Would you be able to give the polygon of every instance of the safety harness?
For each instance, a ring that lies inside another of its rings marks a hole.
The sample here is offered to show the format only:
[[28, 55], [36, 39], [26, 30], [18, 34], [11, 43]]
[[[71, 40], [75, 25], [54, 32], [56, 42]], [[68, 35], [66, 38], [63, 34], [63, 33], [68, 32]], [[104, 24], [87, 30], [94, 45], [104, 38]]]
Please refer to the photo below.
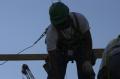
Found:
[[[80, 55], [85, 55], [83, 56], [82, 56], [83, 60], [85, 57], [84, 56], [87, 56], [84, 54], [88, 54], [84, 52], [84, 48], [85, 46], [83, 36], [84, 38], [83, 34], [80, 29], [80, 22], [79, 24], [78, 19], [76, 13], [72, 12], [71, 18], [70, 25], [73, 30], [71, 30], [75, 33], [71, 34], [71, 38], [67, 38], [63, 35], [61, 31], [57, 30], [58, 36], [57, 47], [60, 52], [63, 52], [64, 55], [66, 55], [68, 60], [71, 61], [75, 60], [77, 58], [73, 56], [74, 54], [74, 52], [78, 52], [78, 51], [82, 54]], [[91, 62], [93, 66], [94, 65], [96, 60], [96, 56], [95, 55], [93, 51], [90, 58], [91, 58]], [[78, 55], [77, 57], [79, 57]]]
[[[75, 33], [71, 34], [71, 38], [67, 38], [63, 35], [61, 31], [57, 30], [58, 36], [57, 46], [58, 48], [59, 49], [63, 51], [70, 50], [76, 50], [80, 48], [83, 44], [82, 45], [83, 41], [82, 43], [83, 38], [82, 40], [83, 36], [82, 32], [79, 30], [79, 24], [75, 13], [72, 13], [75, 21], [73, 21], [73, 18], [71, 18], [70, 25], [73, 30], [73, 32]], [[75, 22], [77, 23], [74, 23]]]
[[77, 59], [81, 57], [77, 56], [76, 57], [78, 50], [81, 54], [83, 59], [84, 58], [86, 58], [83, 56], [86, 56], [84, 52], [83, 54], [84, 46], [85, 45], [83, 39], [83, 34], [80, 30], [80, 23], [78, 21], [76, 13], [72, 12], [70, 16], [71, 21], [70, 19], [69, 23], [71, 23], [68, 25], [72, 26], [69, 28], [73, 29], [69, 31], [74, 32], [69, 34], [71, 34], [70, 38], [66, 38], [63, 34], [62, 31], [61, 31], [57, 29], [56, 28], [58, 35], [57, 46], [57, 50], [62, 53], [64, 54], [62, 55], [66, 57], [64, 58], [69, 61], [73, 61], [72, 62]]

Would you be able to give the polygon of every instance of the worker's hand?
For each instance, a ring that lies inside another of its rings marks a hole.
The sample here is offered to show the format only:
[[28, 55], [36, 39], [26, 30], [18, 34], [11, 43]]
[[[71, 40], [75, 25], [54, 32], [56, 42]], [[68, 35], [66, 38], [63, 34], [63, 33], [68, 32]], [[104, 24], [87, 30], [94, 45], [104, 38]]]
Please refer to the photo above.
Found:
[[89, 73], [94, 72], [91, 64], [89, 61], [85, 61], [82, 66], [83, 72], [85, 73]]

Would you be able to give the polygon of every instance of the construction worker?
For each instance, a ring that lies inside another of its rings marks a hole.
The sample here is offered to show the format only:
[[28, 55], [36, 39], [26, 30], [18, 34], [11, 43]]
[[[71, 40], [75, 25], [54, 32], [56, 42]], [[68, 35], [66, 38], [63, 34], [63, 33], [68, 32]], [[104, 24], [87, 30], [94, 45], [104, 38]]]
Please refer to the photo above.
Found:
[[48, 79], [64, 79], [66, 71], [66, 69], [68, 61], [73, 60], [75, 60], [77, 65], [78, 77], [78, 79], [94, 79], [95, 75], [94, 71], [92, 67], [92, 64], [95, 63], [90, 61], [94, 59], [91, 58], [92, 54], [92, 40], [91, 36], [90, 29], [87, 19], [80, 13], [70, 12], [69, 9], [64, 3], [60, 2], [54, 2], [50, 7], [49, 12], [51, 24], [49, 26], [46, 37], [46, 41], [47, 49], [49, 56], [49, 63], [48, 61], [49, 66], [48, 75]]
[[98, 79], [120, 79], [120, 67], [119, 69], [120, 65], [120, 34], [118, 37], [109, 42], [109, 43], [105, 49], [103, 55], [102, 60], [98, 74], [98, 77], [97, 75]]

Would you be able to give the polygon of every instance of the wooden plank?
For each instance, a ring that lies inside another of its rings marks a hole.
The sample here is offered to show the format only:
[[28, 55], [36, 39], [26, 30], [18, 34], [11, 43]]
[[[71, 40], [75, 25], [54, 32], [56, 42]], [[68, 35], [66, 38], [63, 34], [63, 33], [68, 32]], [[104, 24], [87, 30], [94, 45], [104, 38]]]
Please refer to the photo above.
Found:
[[[48, 54], [0, 54], [0, 61], [6, 61], [4, 60], [14, 61], [18, 61], [31, 60], [46, 60], [48, 56]], [[104, 49], [93, 49], [93, 52], [96, 54], [97, 58], [101, 58], [102, 57], [102, 53]]]
[[93, 49], [93, 51], [95, 54], [97, 58], [102, 58], [102, 54], [104, 50], [105, 49], [100, 48], [102, 49]]
[[29, 60], [45, 60], [48, 56], [48, 54], [17, 54], [19, 55], [15, 54], [0, 54], [0, 61], [8, 60], [12, 61], [16, 60], [14, 61], [18, 60], [16, 61], [20, 60], [18, 61]]

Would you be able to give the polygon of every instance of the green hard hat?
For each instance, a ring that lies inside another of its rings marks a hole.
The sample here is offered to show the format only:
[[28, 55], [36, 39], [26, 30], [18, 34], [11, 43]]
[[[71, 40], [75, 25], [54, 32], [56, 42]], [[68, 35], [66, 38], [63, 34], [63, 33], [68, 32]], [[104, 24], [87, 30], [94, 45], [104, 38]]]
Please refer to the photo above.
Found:
[[50, 8], [49, 11], [50, 19], [52, 24], [56, 26], [57, 25], [62, 23], [63, 25], [64, 21], [68, 20], [67, 19], [69, 14], [69, 9], [64, 3], [60, 2], [55, 2], [57, 3], [53, 3]]

